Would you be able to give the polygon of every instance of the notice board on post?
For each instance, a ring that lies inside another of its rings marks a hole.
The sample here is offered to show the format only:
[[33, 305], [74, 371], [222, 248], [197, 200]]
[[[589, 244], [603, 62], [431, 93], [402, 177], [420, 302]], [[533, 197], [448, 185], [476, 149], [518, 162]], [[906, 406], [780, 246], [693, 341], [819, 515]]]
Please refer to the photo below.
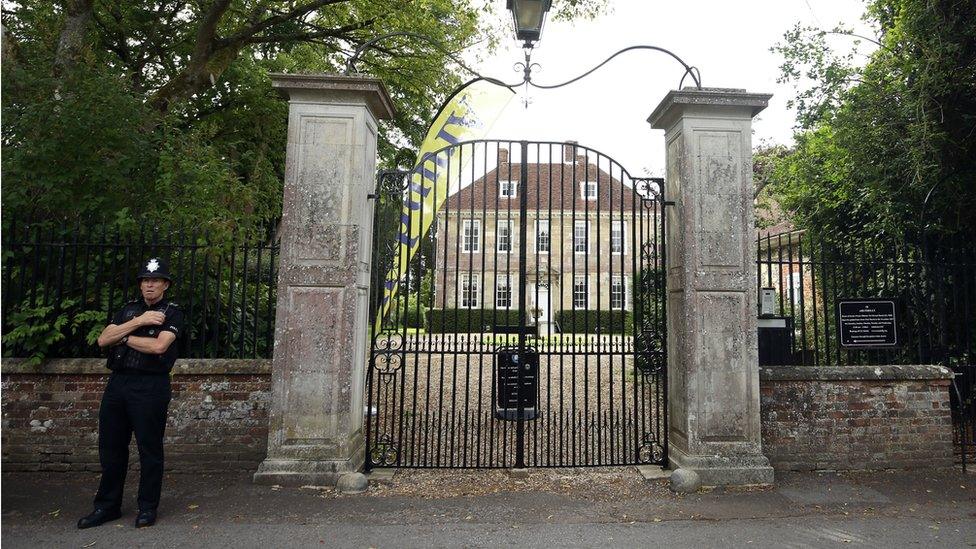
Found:
[[896, 301], [892, 299], [874, 298], [857, 298], [838, 300], [838, 330], [841, 346], [845, 348], [874, 348], [897, 347], [900, 343], [898, 331], [898, 309]]

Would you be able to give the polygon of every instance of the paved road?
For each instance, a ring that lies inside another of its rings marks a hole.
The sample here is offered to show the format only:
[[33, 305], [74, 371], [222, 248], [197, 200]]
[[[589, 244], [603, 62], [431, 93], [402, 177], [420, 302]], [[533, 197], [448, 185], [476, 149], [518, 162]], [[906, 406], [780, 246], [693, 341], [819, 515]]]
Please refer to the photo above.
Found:
[[28, 532], [20, 526], [4, 530], [3, 543], [5, 547], [262, 547], [432, 547], [648, 547], [656, 545], [669, 548], [732, 547], [921, 547], [976, 547], [976, 519], [966, 517], [938, 524], [931, 521], [896, 518], [872, 518], [792, 517], [783, 519], [734, 519], [719, 521], [668, 521], [659, 523], [611, 524], [601, 523], [521, 525], [473, 524], [388, 525], [342, 523], [325, 525], [305, 524], [239, 524], [203, 525], [195, 529], [183, 524], [162, 523], [150, 529], [135, 531], [127, 523], [123, 528], [105, 527], [87, 531], [62, 531]]
[[341, 496], [328, 489], [255, 487], [241, 474], [207, 476], [169, 475], [158, 525], [135, 531], [131, 505], [120, 521], [94, 529], [77, 531], [73, 523], [87, 511], [95, 480], [93, 476], [9, 474], [2, 478], [2, 541], [5, 547], [327, 547], [698, 547], [976, 547], [976, 476], [954, 471], [844, 475], [800, 474], [780, 476], [774, 489], [712, 491], [685, 496], [669, 493], [662, 481], [645, 481], [630, 468], [575, 471], [532, 471], [527, 479], [513, 478], [502, 472], [401, 472], [389, 483], [375, 485], [366, 495]]

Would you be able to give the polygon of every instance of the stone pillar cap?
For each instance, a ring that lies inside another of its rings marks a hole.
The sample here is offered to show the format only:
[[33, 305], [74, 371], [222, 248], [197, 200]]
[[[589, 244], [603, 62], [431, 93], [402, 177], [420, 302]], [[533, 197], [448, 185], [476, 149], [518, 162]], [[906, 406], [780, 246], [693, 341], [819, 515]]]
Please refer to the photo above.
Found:
[[647, 120], [654, 129], [666, 129], [673, 120], [674, 109], [689, 106], [710, 106], [744, 108], [750, 109], [752, 117], [765, 109], [772, 94], [747, 92], [743, 89], [735, 88], [701, 88], [687, 87], [681, 90], [671, 90], [654, 110]]
[[271, 73], [272, 87], [287, 97], [295, 90], [314, 90], [355, 92], [362, 93], [365, 97], [369, 108], [378, 119], [392, 119], [395, 114], [395, 109], [386, 87], [380, 79], [364, 75], [299, 74]]

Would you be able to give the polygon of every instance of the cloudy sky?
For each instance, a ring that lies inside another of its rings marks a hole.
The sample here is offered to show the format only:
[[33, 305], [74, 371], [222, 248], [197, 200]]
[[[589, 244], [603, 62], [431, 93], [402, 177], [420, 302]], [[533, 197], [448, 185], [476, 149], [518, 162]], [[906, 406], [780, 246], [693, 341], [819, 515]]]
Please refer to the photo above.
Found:
[[[785, 107], [793, 92], [792, 86], [776, 84], [781, 59], [769, 50], [795, 22], [830, 29], [841, 23], [870, 36], [872, 31], [860, 20], [864, 5], [859, 0], [688, 0], [664, 2], [653, 0], [609, 0], [613, 11], [594, 20], [572, 23], [548, 23], [531, 59], [542, 66], [533, 75], [533, 81], [542, 84], [559, 83], [574, 77], [598, 64], [612, 53], [627, 46], [643, 44], [667, 48], [701, 71], [703, 86], [744, 88], [749, 91], [775, 94], [768, 108], [756, 118], [754, 141], [791, 142], [794, 114]], [[684, 69], [665, 54], [649, 51], [632, 51], [622, 55], [582, 81], [557, 90], [522, 89], [488, 135], [492, 138], [565, 141], [574, 140], [612, 156], [634, 175], [663, 175], [663, 131], [651, 130], [645, 119], [669, 90], [676, 88]], [[522, 59], [522, 50], [513, 38], [475, 67], [483, 74], [511, 82], [521, 78], [512, 65]], [[851, 40], [840, 36], [834, 44], [839, 48], [851, 48]]]

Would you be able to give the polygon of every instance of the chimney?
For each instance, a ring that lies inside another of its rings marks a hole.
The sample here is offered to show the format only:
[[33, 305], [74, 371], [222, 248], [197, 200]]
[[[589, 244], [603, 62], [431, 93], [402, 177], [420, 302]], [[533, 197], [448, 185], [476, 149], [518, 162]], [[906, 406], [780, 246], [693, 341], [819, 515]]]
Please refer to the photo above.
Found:
[[563, 146], [563, 161], [566, 163], [572, 163], [577, 149], [578, 142], [570, 140], [566, 142]]
[[595, 180], [597, 173], [597, 166], [591, 162], [597, 160], [597, 156], [595, 153], [590, 155], [584, 154], [577, 154], [575, 158], [576, 171], [579, 176], [591, 180]]
[[509, 152], [507, 148], [498, 148], [498, 164], [500, 165], [509, 161]]

